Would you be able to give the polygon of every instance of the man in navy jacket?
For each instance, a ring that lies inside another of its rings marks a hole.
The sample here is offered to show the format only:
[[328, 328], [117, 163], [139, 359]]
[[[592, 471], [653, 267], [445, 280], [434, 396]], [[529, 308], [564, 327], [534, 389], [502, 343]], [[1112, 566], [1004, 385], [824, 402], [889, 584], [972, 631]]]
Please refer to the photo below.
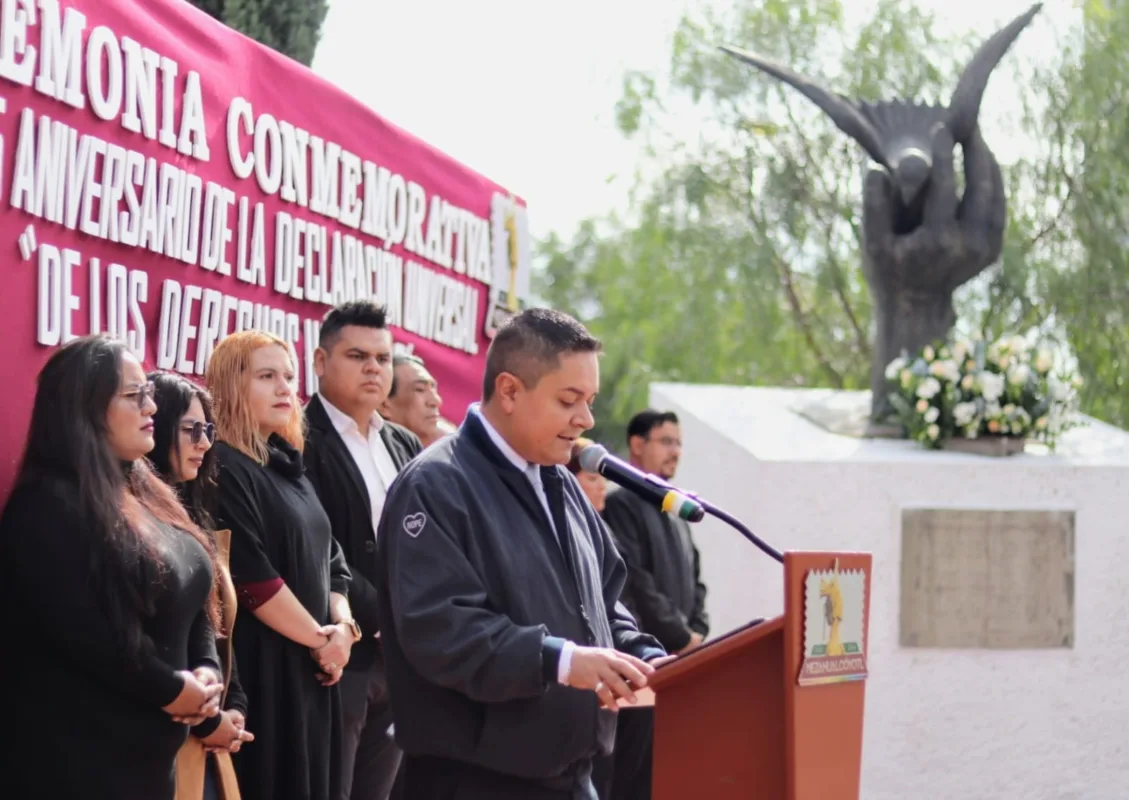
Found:
[[399, 475], [388, 495], [377, 541], [379, 609], [397, 740], [405, 755], [405, 795], [416, 800], [450, 797], [596, 800], [590, 776], [593, 757], [612, 750], [618, 701], [632, 702], [666, 652], [653, 637], [642, 633], [619, 600], [627, 572], [602, 521], [566, 468], [575, 439], [594, 424], [590, 408], [599, 387], [599, 342], [567, 314], [532, 308], [516, 316], [498, 332], [488, 352], [482, 405], [473, 407], [458, 432], [428, 449]]

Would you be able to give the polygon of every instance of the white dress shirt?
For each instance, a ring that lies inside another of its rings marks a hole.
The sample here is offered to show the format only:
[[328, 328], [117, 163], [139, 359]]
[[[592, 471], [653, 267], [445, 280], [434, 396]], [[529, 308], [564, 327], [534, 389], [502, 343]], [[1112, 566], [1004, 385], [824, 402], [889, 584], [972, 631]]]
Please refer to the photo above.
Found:
[[384, 506], [388, 488], [398, 473], [380, 433], [385, 421], [375, 411], [370, 419], [367, 439], [362, 435], [356, 422], [330, 403], [323, 395], [318, 395], [333, 425], [343, 440], [362, 476], [369, 496], [372, 515], [373, 536], [375, 536]]
[[[481, 412], [478, 404], [473, 404], [467, 413], [475, 415], [482, 424], [492, 442], [513, 465], [524, 473], [532, 485], [558, 538], [559, 544], [559, 534], [556, 530], [551, 511], [541, 477], [539, 465], [530, 463], [516, 452]], [[566, 640], [562, 650], [558, 667], [558, 681], [563, 684], [567, 683], [575, 644], [571, 641]]]

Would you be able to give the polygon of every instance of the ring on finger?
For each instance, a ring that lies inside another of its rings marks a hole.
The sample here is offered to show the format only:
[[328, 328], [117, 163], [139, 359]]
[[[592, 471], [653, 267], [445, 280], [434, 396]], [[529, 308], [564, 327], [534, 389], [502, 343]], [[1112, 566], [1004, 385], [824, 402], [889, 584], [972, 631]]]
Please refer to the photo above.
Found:
[[604, 682], [599, 681], [594, 688], [594, 692], [599, 693], [606, 688]]

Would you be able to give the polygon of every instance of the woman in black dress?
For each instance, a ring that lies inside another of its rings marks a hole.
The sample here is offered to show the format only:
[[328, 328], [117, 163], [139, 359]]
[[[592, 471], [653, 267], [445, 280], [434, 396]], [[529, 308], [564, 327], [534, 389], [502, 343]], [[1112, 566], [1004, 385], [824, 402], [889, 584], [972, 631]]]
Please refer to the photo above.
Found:
[[212, 449], [215, 433], [211, 399], [206, 390], [185, 378], [169, 372], [153, 372], [148, 375], [155, 388], [156, 413], [153, 418], [155, 446], [148, 457], [162, 479], [173, 486], [192, 520], [212, 538], [216, 550], [214, 586], [219, 598], [221, 628], [217, 632], [216, 645], [225, 685], [221, 713], [193, 727], [177, 758], [177, 800], [241, 800], [231, 756], [255, 737], [246, 727], [247, 701], [239, 682], [230, 636], [236, 616], [237, 602], [229, 571], [230, 531], [216, 532], [208, 509], [215, 485], [215, 461]]
[[55, 352], [40, 373], [26, 448], [13, 491], [0, 518], [0, 622], [12, 647], [0, 660], [0, 702], [10, 734], [0, 752], [0, 798], [110, 797], [173, 800], [174, 761], [191, 725], [217, 713], [221, 686], [213, 633], [218, 610], [212, 599], [213, 572], [210, 541], [190, 520], [171, 489], [154, 475], [143, 457], [154, 446], [152, 389], [139, 362], [123, 345], [101, 335], [75, 340]]
[[254, 714], [256, 742], [234, 757], [244, 800], [331, 800], [337, 795], [341, 707], [336, 684], [349, 657], [356, 630], [347, 602], [349, 572], [326, 515], [302, 470], [302, 413], [294, 387], [294, 369], [286, 342], [262, 331], [245, 331], [227, 336], [212, 353], [206, 378], [214, 400], [217, 434], [218, 487], [214, 515], [217, 527], [232, 530], [230, 568], [242, 609], [235, 624], [234, 645], [242, 684]]

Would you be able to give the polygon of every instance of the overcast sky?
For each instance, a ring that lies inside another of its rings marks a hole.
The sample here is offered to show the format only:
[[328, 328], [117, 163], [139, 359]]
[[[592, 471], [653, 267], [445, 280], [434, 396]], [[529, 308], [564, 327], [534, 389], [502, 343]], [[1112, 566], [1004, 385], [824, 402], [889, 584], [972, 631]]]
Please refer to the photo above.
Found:
[[[614, 127], [614, 108], [627, 68], [663, 72], [669, 64], [671, 35], [689, 0], [578, 0], [565, 4], [506, 0], [332, 0], [313, 69], [386, 118], [527, 199], [533, 233], [539, 237], [552, 230], [567, 235], [582, 218], [624, 205], [628, 176], [637, 160], [636, 145], [623, 140]], [[1029, 0], [922, 0], [942, 12], [952, 26], [989, 33], [1031, 5]], [[1036, 52], [1048, 42], [1051, 20], [1066, 12], [1071, 0], [1052, 0], [1014, 47]], [[877, 0], [846, 0], [852, 16], [868, 13]], [[994, 77], [985, 105], [1006, 95], [1008, 87]], [[976, 20], [989, 7], [991, 16]]]

